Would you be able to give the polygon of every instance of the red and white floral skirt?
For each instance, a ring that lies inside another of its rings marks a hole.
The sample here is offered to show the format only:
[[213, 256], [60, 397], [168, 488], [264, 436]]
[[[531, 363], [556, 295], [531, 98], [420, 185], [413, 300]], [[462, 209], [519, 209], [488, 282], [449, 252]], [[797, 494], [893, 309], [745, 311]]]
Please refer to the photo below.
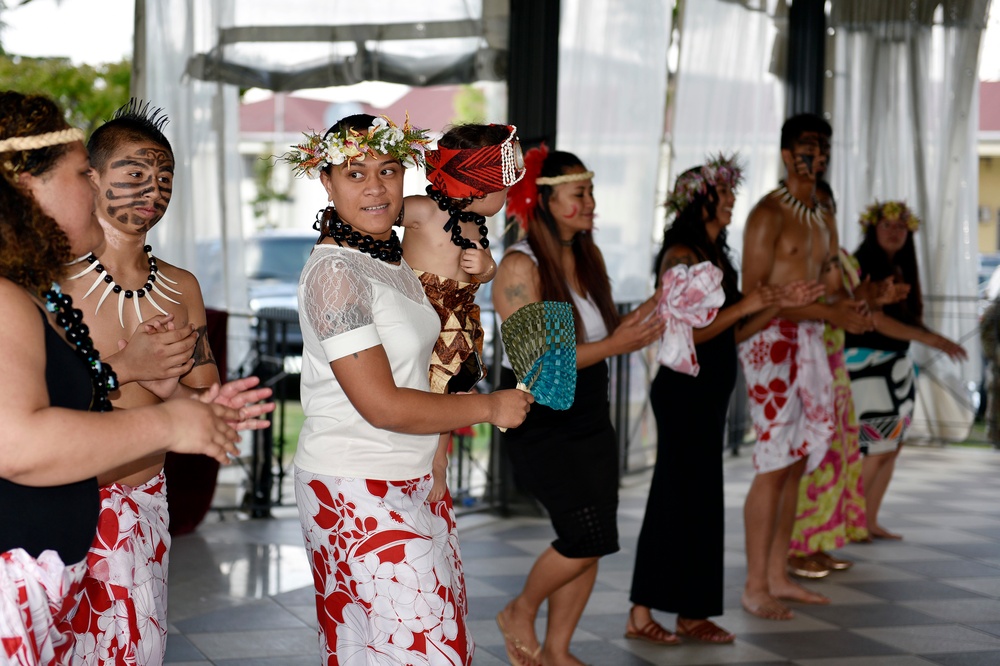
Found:
[[21, 548], [0, 553], [0, 663], [13, 666], [27, 666], [44, 665], [67, 666], [73, 662], [73, 634], [65, 619], [75, 606], [86, 568], [86, 561], [66, 566], [55, 551], [43, 551], [36, 560]]
[[167, 597], [166, 581], [170, 540], [164, 476], [162, 472], [146, 483], [135, 488], [116, 483], [101, 488], [101, 505], [96, 536], [88, 554], [84, 590], [77, 612], [72, 617], [72, 626], [76, 636], [74, 665], [103, 666], [107, 664], [161, 664], [165, 652], [167, 631], [166, 611]]
[[315, 474], [296, 468], [295, 491], [307, 551], [311, 560], [315, 586], [320, 645], [325, 664], [426, 664], [430, 666], [471, 665], [474, 646], [467, 625], [467, 599], [454, 513], [449, 493], [440, 502], [426, 502], [432, 483], [431, 475], [408, 481], [350, 479]]

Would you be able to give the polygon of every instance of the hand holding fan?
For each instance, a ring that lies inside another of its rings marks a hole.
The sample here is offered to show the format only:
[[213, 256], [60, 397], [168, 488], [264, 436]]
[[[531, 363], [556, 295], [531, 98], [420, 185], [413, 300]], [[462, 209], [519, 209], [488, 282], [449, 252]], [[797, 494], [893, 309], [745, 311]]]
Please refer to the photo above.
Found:
[[520, 308], [501, 324], [501, 335], [507, 355], [518, 379], [518, 387], [531, 393], [537, 402], [557, 410], [566, 410], [573, 404], [576, 382], [576, 335], [572, 307], [568, 302], [544, 301], [531, 303]]

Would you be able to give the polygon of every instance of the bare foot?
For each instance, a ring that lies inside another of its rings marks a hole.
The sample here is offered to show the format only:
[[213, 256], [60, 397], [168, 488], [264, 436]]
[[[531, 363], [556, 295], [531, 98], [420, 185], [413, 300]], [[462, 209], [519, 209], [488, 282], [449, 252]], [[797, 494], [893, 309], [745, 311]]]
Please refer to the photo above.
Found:
[[769, 594], [763, 593], [752, 594], [744, 592], [741, 601], [743, 609], [747, 612], [759, 618], [773, 620], [791, 620], [794, 616], [793, 612], [786, 606]]
[[786, 601], [793, 601], [806, 604], [823, 605], [830, 603], [830, 599], [823, 595], [812, 591], [790, 580], [786, 580], [778, 583], [770, 585], [770, 591], [773, 597]]
[[496, 620], [506, 643], [508, 656], [514, 664], [520, 664], [524, 666], [538, 666], [542, 663], [539, 656], [542, 649], [534, 632], [534, 619], [526, 613], [517, 612], [516, 599], [509, 604], [497, 615]]
[[876, 539], [897, 540], [901, 540], [904, 538], [899, 534], [893, 533], [878, 525], [869, 528], [869, 532], [870, 536]]
[[541, 657], [541, 663], [545, 666], [586, 666], [585, 662], [582, 661], [572, 654], [568, 652], [560, 655], [553, 655], [543, 650]]

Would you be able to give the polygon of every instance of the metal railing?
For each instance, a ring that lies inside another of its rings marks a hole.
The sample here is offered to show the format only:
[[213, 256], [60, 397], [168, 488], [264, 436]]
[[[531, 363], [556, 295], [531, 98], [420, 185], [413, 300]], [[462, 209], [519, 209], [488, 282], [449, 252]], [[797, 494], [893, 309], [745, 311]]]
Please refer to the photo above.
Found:
[[[291, 403], [298, 401], [298, 373], [301, 368], [301, 339], [298, 335], [297, 317], [292, 310], [258, 312], [250, 346], [255, 360], [242, 365], [275, 388], [276, 411], [273, 421], [279, 426], [256, 432], [252, 451], [245, 462], [247, 489], [241, 507], [255, 516], [267, 516], [271, 507], [284, 504], [290, 499], [284, 490], [292, 433], [288, 432], [287, 419]], [[506, 513], [521, 510], [532, 510], [532, 503], [519, 495], [496, 429], [482, 425], [455, 433], [450, 457], [449, 486], [458, 512], [496, 510]], [[655, 462], [656, 430], [648, 399], [648, 388], [658, 367], [655, 361], [655, 347], [643, 351], [609, 359], [611, 418], [619, 439], [619, 473], [622, 478], [649, 470]], [[737, 456], [752, 430], [747, 411], [746, 389], [740, 371], [727, 418], [726, 449]], [[490, 308], [484, 307], [481, 314], [488, 344], [483, 358], [490, 371], [479, 389], [488, 393], [498, 385], [502, 350], [498, 318]], [[968, 319], [968, 308], [946, 309], [958, 303], [967, 303], [975, 298], [924, 296], [928, 312]], [[933, 356], [920, 369], [924, 376], [945, 388], [958, 403], [974, 411], [977, 407], [970, 398], [936, 376], [934, 363], [938, 356]], [[978, 353], [977, 327], [970, 326], [960, 342], [975, 341], [969, 353]], [[623, 303], [618, 307], [623, 313], [632, 309], [637, 303]], [[982, 384], [982, 377], [975, 377], [975, 383]]]

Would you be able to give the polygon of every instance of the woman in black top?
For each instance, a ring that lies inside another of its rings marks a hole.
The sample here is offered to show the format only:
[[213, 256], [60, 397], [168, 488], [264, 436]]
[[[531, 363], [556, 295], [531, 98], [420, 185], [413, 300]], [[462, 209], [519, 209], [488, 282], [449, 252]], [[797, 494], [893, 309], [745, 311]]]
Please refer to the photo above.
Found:
[[[676, 266], [709, 262], [721, 271], [725, 301], [714, 320], [705, 327], [692, 330], [700, 372], [695, 376], [661, 366], [652, 384], [649, 395], [658, 431], [657, 455], [643, 522], [637, 544], [626, 636], [666, 646], [679, 643], [677, 636], [713, 643], [730, 643], [736, 637], [707, 618], [723, 613], [723, 553], [724, 520], [722, 455], [727, 411], [736, 376], [737, 358], [736, 344], [764, 326], [783, 307], [794, 307], [815, 300], [821, 287], [797, 283], [783, 287], [764, 286], [742, 298], [735, 269], [728, 255], [727, 228], [731, 222], [736, 190], [743, 176], [735, 160], [720, 157], [680, 174], [666, 206], [674, 221], [666, 229], [655, 268], [658, 284], [665, 272]], [[676, 636], [651, 618], [651, 609], [677, 614]]]
[[913, 413], [915, 393], [915, 374], [907, 353], [912, 340], [941, 350], [954, 360], [966, 360], [967, 354], [960, 345], [928, 329], [922, 319], [923, 307], [914, 240], [920, 221], [903, 202], [890, 201], [871, 205], [859, 220], [866, 235], [855, 254], [861, 270], [861, 278], [877, 282], [889, 279], [909, 286], [909, 292], [904, 300], [884, 306], [873, 312], [874, 332], [846, 335], [845, 359], [851, 379], [851, 389], [859, 420], [861, 450], [865, 455], [862, 471], [869, 534], [875, 538], [898, 539], [902, 537], [885, 529], [878, 522], [879, 509], [890, 482], [897, 456]]
[[82, 132], [68, 126], [56, 104], [44, 97], [0, 91], [0, 300], [5, 306], [0, 322], [0, 347], [5, 355], [5, 380], [0, 387], [0, 517], [0, 662], [7, 664], [68, 664], [73, 652], [72, 633], [65, 620], [72, 612], [88, 549], [94, 537], [98, 512], [97, 474], [162, 451], [205, 453], [225, 463], [239, 437], [228, 423], [241, 420], [237, 411], [193, 400], [172, 401], [161, 406], [98, 414], [110, 410], [109, 394], [118, 386], [112, 370], [99, 362], [80, 314], [56, 284], [73, 258], [87, 254], [104, 240], [94, 213], [95, 199]]

